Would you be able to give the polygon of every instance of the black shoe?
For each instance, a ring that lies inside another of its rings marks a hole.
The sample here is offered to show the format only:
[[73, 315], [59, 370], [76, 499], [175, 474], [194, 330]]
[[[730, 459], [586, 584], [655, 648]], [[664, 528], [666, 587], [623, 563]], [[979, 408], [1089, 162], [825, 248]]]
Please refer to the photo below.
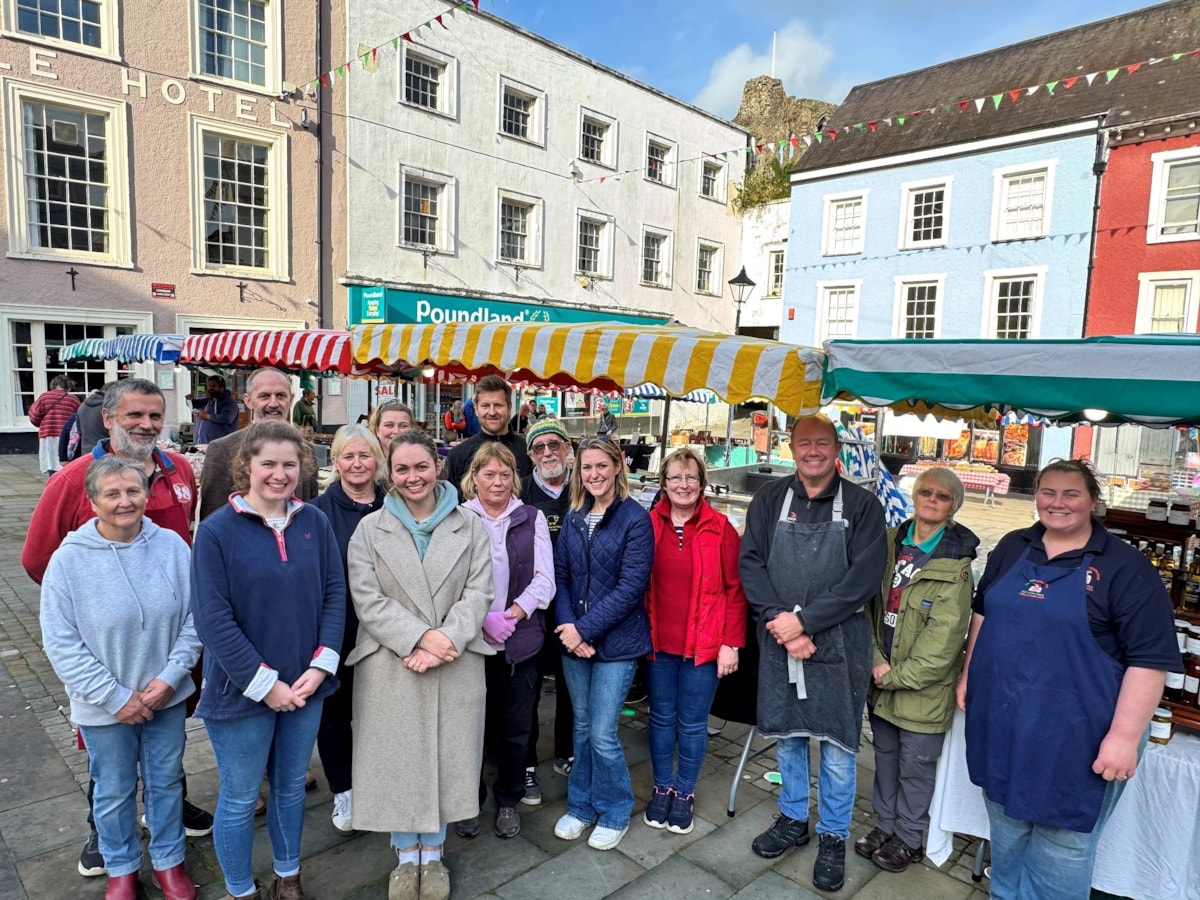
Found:
[[672, 803], [673, 789], [655, 786], [650, 801], [643, 815], [643, 821], [647, 826], [658, 829], [667, 828], [669, 812]]
[[773, 824], [769, 829], [756, 837], [752, 844], [753, 852], [763, 858], [772, 859], [779, 857], [788, 849], [794, 846], [803, 846], [809, 842], [809, 830], [807, 821], [795, 820], [781, 813], [776, 816]]
[[845, 841], [831, 834], [820, 834], [818, 855], [814, 865], [813, 884], [819, 891], [838, 891], [844, 886], [845, 876]]
[[889, 872], [898, 873], [903, 872], [912, 863], [921, 859], [924, 854], [922, 846], [914, 848], [897, 836], [891, 836], [886, 841], [871, 857], [872, 861], [881, 868]]
[[98, 844], [98, 832], [93, 828], [86, 843], [79, 856], [78, 869], [79, 874], [85, 877], [95, 877], [108, 874]]
[[875, 852], [880, 849], [891, 836], [880, 828], [875, 827], [866, 835], [855, 842], [854, 847], [855, 852], [862, 857], [870, 859]]
[[459, 821], [455, 823], [455, 830], [458, 835], [463, 838], [474, 838], [479, 834], [480, 828], [479, 816], [475, 816], [468, 819]]
[[182, 804], [182, 818], [186, 835], [190, 837], [205, 837], [213, 832], [213, 818], [212, 814], [192, 804], [185, 799]]

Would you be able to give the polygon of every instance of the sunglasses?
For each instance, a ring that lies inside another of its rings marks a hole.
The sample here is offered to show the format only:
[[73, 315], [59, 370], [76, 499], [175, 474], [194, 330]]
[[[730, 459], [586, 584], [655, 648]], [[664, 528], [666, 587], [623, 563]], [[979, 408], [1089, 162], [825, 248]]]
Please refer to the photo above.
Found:
[[564, 442], [557, 440], [548, 440], [540, 443], [536, 443], [529, 448], [529, 451], [532, 455], [539, 456], [547, 452], [557, 452], [563, 449], [565, 445]]
[[607, 435], [598, 435], [584, 438], [579, 441], [577, 448], [581, 450], [594, 445], [599, 444], [616, 445], [611, 436]]
[[946, 503], [950, 503], [954, 500], [953, 496], [930, 488], [922, 488], [916, 492], [918, 496], [924, 499], [936, 498], [939, 502]]

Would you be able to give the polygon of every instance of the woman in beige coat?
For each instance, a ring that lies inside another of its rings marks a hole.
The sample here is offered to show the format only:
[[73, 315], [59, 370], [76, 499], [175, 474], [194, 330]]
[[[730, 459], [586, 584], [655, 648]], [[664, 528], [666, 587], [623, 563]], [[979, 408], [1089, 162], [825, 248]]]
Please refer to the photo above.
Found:
[[494, 595], [488, 535], [478, 517], [459, 508], [455, 488], [437, 479], [437, 449], [424, 432], [408, 431], [394, 436], [388, 454], [391, 488], [382, 509], [365, 517], [350, 540], [348, 555], [351, 591], [359, 622], [358, 641], [346, 664], [355, 666], [353, 779], [356, 787], [354, 826], [360, 830], [389, 832], [399, 861], [389, 883], [389, 900], [445, 900], [450, 894], [449, 874], [440, 858], [447, 823], [477, 816], [485, 713], [484, 657], [494, 653], [480, 632]]

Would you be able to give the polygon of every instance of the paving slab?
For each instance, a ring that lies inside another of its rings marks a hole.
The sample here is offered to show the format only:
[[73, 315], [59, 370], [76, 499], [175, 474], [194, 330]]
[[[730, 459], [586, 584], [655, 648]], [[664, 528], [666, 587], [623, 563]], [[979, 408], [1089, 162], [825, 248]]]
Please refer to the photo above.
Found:
[[652, 828], [644, 823], [641, 811], [634, 816], [629, 830], [617, 850], [648, 870], [657, 866], [691, 844], [702, 839], [717, 828], [714, 824], [699, 817], [693, 817], [693, 830], [685, 835], [675, 834], [664, 828], [660, 829]]
[[759, 803], [734, 818], [715, 831], [680, 851], [683, 856], [729, 883], [735, 890], [743, 887], [772, 866], [772, 861], [764, 859], [753, 853], [751, 846], [754, 837], [769, 827], [774, 819], [775, 811], [772, 804]]
[[542, 864], [498, 889], [495, 893], [506, 900], [599, 900], [610, 895], [646, 871], [620, 852], [592, 850], [582, 839], [571, 850]]
[[446, 853], [446, 863], [450, 870], [454, 900], [466, 900], [488, 893], [530, 871], [551, 859], [550, 855], [522, 835], [511, 839], [503, 839], [492, 834], [482, 835], [466, 845]]
[[609, 896], [621, 900], [676, 900], [680, 898], [704, 898], [708, 900], [725, 900], [733, 895], [734, 889], [711, 873], [680, 856], [673, 856]]
[[[829, 893], [817, 890], [812, 883], [813, 868], [817, 857], [819, 840], [815, 832], [811, 832], [811, 840], [806, 846], [790, 850], [784, 854], [774, 868], [777, 873], [795, 882], [806, 890], [825, 897], [837, 897], [856, 896], [864, 886], [883, 873], [874, 863], [856, 854], [853, 849], [853, 843], [860, 835], [852, 832], [850, 839], [846, 842], [845, 873], [845, 884], [842, 890]], [[815, 824], [815, 818], [809, 824]]]
[[774, 871], [770, 870], [761, 875], [733, 896], [733, 900], [819, 900], [820, 895], [808, 890]]
[[882, 871], [853, 896], [858, 900], [966, 900], [976, 895], [974, 888], [945, 876], [936, 870], [915, 864], [899, 875]]
[[73, 781], [64, 780], [64, 791], [61, 795], [38, 801], [0, 813], [0, 831], [14, 859], [20, 861], [63, 847], [73, 846], [76, 854], [87, 838], [89, 830], [86, 820], [88, 810], [86, 798], [80, 790], [69, 788]]

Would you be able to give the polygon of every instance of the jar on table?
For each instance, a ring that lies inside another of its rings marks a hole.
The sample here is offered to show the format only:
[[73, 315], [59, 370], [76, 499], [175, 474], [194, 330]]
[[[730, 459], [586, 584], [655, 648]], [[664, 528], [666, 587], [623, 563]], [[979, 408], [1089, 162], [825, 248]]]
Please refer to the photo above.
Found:
[[1167, 515], [1167, 523], [1175, 525], [1189, 526], [1191, 518], [1191, 507], [1189, 503], [1179, 501], [1175, 501], [1170, 504]]
[[1176, 633], [1178, 648], [1181, 654], [1185, 652], [1187, 639], [1191, 625], [1190, 621], [1183, 619], [1175, 619], [1174, 622]]
[[1149, 741], [1161, 745], [1169, 744], [1173, 731], [1173, 714], [1168, 708], [1160, 707], [1155, 710], [1150, 725]]
[[1147, 521], [1153, 521], [1166, 522], [1168, 514], [1168, 504], [1166, 500], [1155, 499], [1149, 501], [1146, 508], [1145, 517]]

